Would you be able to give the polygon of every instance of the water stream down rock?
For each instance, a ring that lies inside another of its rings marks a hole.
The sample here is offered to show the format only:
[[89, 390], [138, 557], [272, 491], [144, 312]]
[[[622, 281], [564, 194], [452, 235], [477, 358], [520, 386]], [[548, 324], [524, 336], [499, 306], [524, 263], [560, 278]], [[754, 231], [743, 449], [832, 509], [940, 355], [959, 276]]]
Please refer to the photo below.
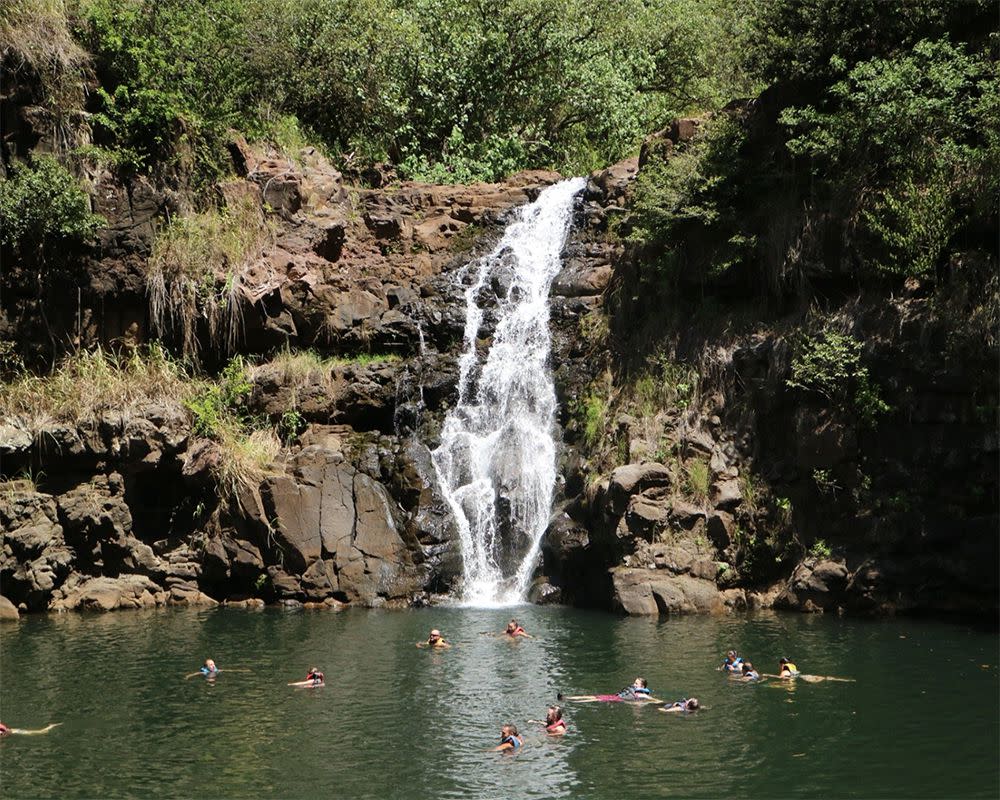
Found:
[[466, 319], [460, 369], [458, 402], [447, 415], [433, 460], [443, 491], [459, 526], [464, 570], [463, 601], [472, 604], [502, 604], [522, 601], [537, 560], [539, 543], [548, 522], [556, 476], [554, 431], [556, 400], [550, 361], [549, 289], [561, 266], [561, 255], [569, 231], [575, 199], [586, 183], [579, 178], [561, 182], [543, 191], [535, 202], [520, 209], [492, 253], [469, 263], [458, 275], [466, 286]]

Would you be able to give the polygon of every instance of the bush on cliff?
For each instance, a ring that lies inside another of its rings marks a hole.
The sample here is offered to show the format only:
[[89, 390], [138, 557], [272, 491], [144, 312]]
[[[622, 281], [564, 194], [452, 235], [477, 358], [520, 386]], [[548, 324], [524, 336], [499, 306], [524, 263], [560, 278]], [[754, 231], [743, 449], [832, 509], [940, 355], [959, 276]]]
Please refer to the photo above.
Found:
[[992, 248], [997, 219], [995, 205], [1000, 159], [1000, 95], [997, 68], [977, 23], [985, 21], [986, 4], [863, 0], [869, 13], [857, 17], [857, 4], [843, 0], [783, 0], [762, 5], [758, 15], [760, 76], [771, 85], [753, 104], [705, 124], [696, 139], [651, 162], [638, 181], [632, 233], [663, 271], [683, 283], [735, 288], [777, 298], [823, 282], [876, 283], [909, 277], [934, 278], [955, 251]]
[[39, 155], [30, 165], [13, 165], [11, 178], [0, 180], [0, 244], [22, 259], [31, 259], [40, 265], [48, 259], [66, 255], [66, 250], [90, 240], [104, 222], [104, 218], [91, 212], [89, 197], [72, 174], [52, 157]]
[[222, 142], [228, 128], [238, 128], [252, 137], [273, 137], [276, 120], [284, 130], [292, 119], [352, 167], [387, 158], [399, 164], [403, 175], [451, 182], [494, 179], [526, 167], [555, 167], [579, 173], [618, 159], [634, 149], [647, 132], [688, 107], [715, 105], [746, 82], [730, 44], [744, 20], [723, 0], [622, 0], [611, 5], [600, 0], [504, 0], [490, 3], [455, 0], [177, 0], [87, 0], [80, 5], [77, 35], [93, 54], [98, 81], [97, 144], [117, 154], [117, 163], [140, 171], [193, 169], [200, 181], [216, 180], [225, 169]]

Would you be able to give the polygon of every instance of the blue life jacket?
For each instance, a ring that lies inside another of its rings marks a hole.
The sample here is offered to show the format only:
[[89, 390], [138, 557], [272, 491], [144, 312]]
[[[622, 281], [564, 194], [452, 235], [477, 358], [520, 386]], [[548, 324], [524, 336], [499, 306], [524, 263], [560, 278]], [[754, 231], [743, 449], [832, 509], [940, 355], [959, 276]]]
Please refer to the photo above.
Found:
[[218, 668], [212, 669], [203, 666], [199, 671], [204, 675], [216, 674], [219, 670]]
[[521, 745], [521, 741], [516, 737], [512, 736], [508, 736], [501, 740], [501, 744], [511, 744], [514, 750], [518, 749]]

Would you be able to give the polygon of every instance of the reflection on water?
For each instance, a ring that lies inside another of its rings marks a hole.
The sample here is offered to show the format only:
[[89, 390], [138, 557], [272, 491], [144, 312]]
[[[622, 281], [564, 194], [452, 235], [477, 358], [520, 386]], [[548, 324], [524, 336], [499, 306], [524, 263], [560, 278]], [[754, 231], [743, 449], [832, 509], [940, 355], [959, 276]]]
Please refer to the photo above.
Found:
[[[160, 611], [31, 618], [0, 633], [0, 717], [11, 726], [35, 728], [57, 720], [65, 724], [43, 737], [9, 737], [0, 744], [0, 778], [4, 797], [241, 797], [490, 798], [505, 796], [548, 798], [763, 797], [996, 797], [999, 791], [997, 637], [959, 625], [906, 621], [863, 621], [791, 615], [678, 618], [666, 621], [623, 619], [592, 612], [522, 607], [516, 613], [536, 639], [513, 641], [480, 634], [502, 629], [511, 611], [446, 608], [406, 612]], [[641, 673], [664, 700], [697, 695], [707, 710], [686, 717], [623, 704], [569, 705], [570, 734], [553, 740], [525, 720], [541, 718], [558, 693], [614, 692]], [[742, 685], [715, 671], [730, 646], [750, 656], [762, 672], [773, 672], [778, 658], [788, 654], [809, 674], [854, 676], [856, 683]], [[520, 726], [527, 745], [513, 757], [489, 752], [507, 721]], [[315, 664], [326, 671], [328, 686], [313, 691], [288, 688]], [[457, 645], [446, 652], [415, 648], [435, 626]], [[215, 682], [183, 678], [213, 657], [224, 671]]]

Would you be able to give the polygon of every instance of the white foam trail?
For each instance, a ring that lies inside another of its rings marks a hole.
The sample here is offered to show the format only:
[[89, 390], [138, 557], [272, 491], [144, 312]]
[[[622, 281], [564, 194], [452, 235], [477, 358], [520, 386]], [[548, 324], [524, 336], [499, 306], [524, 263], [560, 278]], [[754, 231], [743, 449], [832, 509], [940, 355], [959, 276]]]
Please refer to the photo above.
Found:
[[[570, 227], [575, 196], [585, 187], [584, 178], [573, 178], [544, 189], [536, 201], [520, 209], [495, 249], [488, 255], [463, 267], [462, 279], [472, 281], [465, 294], [467, 312], [458, 386], [460, 400], [445, 418], [439, 447], [431, 454], [445, 498], [452, 509], [460, 534], [464, 568], [463, 603], [496, 607], [522, 602], [533, 571], [541, 538], [548, 521], [556, 477], [554, 432], [556, 399], [550, 367], [549, 288], [561, 265], [560, 257]], [[478, 335], [488, 313], [495, 319], [494, 333], [484, 357]]]

